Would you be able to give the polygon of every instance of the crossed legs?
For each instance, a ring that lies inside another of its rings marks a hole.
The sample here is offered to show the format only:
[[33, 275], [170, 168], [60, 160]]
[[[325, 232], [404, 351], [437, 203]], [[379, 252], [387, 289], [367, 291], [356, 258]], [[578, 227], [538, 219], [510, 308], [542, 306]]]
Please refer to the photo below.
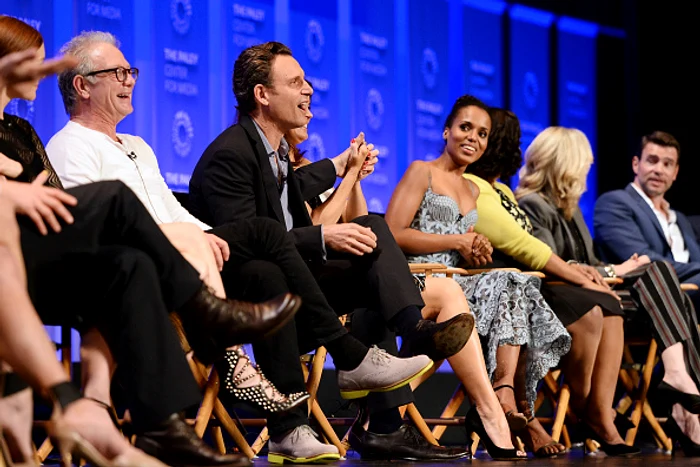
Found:
[[[456, 354], [447, 359], [456, 375], [465, 388], [470, 401], [475, 404], [488, 434], [496, 445], [507, 449], [513, 447], [509, 429], [504, 413], [497, 398], [487, 372], [479, 337], [475, 327], [471, 336], [464, 347]], [[469, 313], [469, 307], [462, 290], [458, 283], [448, 278], [440, 278], [427, 276], [425, 290], [421, 293], [426, 305], [422, 310], [424, 319], [434, 319], [439, 322], [446, 321], [461, 313]]]

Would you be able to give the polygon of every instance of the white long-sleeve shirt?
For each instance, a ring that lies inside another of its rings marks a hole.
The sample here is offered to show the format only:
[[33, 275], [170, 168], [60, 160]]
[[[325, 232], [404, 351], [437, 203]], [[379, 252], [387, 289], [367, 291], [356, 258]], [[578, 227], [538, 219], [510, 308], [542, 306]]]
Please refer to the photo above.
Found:
[[639, 186], [635, 183], [631, 183], [632, 186], [653, 211], [662, 229], [668, 243], [671, 248], [673, 257], [676, 262], [689, 263], [690, 254], [688, 249], [686, 248], [684, 239], [677, 222], [677, 215], [675, 211], [670, 209], [670, 205], [666, 200], [662, 200], [662, 210], [657, 209], [653, 202]]
[[52, 164], [66, 188], [104, 180], [120, 180], [136, 194], [158, 224], [177, 222], [193, 223], [208, 231], [210, 227], [193, 216], [179, 203], [167, 185], [161, 174], [156, 157], [152, 149], [142, 138], [126, 134], [116, 134], [121, 142], [114, 141], [107, 134], [87, 128], [73, 121], [69, 121], [63, 128], [52, 137], [46, 147], [47, 154]]

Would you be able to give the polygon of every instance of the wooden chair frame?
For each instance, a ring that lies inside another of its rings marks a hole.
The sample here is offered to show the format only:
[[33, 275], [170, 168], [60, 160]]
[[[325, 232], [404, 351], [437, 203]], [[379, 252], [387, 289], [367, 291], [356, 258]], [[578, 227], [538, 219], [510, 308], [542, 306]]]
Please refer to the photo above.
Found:
[[[347, 450], [347, 445], [341, 441], [317, 401], [317, 395], [327, 355], [327, 351], [325, 347], [320, 347], [312, 354], [303, 355], [299, 358], [303, 374], [306, 381], [306, 388], [310, 396], [308, 400], [308, 416], [314, 418], [321, 428], [321, 434], [327, 442], [334, 445], [338, 450], [341, 457], [345, 457]], [[264, 427], [253, 444], [252, 449], [256, 455], [260, 452], [269, 439], [267, 427]], [[346, 321], [346, 316], [339, 317], [341, 324], [345, 325]]]
[[179, 338], [183, 349], [187, 356], [187, 360], [195, 380], [203, 391], [203, 398], [194, 421], [194, 430], [200, 438], [204, 435], [206, 428], [210, 426], [212, 436], [219, 451], [223, 454], [227, 452], [223, 437], [222, 428], [228, 433], [243, 454], [252, 459], [257, 456], [223, 405], [218, 396], [220, 384], [219, 376], [213, 365], [206, 366], [196, 359], [187, 340], [180, 320], [177, 314], [173, 313], [170, 316]]

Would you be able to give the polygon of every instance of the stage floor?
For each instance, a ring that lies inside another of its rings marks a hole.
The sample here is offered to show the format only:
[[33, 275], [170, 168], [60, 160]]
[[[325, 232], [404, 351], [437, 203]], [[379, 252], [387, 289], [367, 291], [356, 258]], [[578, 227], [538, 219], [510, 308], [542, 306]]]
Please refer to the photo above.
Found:
[[[348, 454], [348, 459], [328, 465], [340, 467], [377, 467], [385, 465], [395, 466], [404, 464], [426, 466], [466, 465], [464, 464], [502, 466], [515, 465], [526, 467], [551, 466], [561, 466], [575, 464], [598, 465], [608, 467], [635, 465], [641, 467], [647, 463], [651, 467], [700, 465], [700, 458], [686, 458], [681, 455], [675, 457], [652, 450], [646, 450], [640, 456], [629, 458], [606, 457], [605, 454], [584, 456], [581, 448], [574, 448], [564, 456], [548, 459], [542, 459], [531, 457], [526, 461], [494, 461], [484, 452], [479, 449], [473, 461], [457, 461], [442, 463], [393, 461], [389, 462], [373, 461], [362, 461], [352, 452]], [[253, 461], [255, 466], [272, 467], [276, 464], [269, 464], [266, 457], [263, 456]]]
[[[407, 465], [419, 465], [423, 467], [455, 465], [469, 465], [516, 466], [527, 467], [562, 466], [575, 464], [605, 467], [616, 467], [629, 465], [643, 467], [646, 463], [649, 467], [682, 466], [693, 466], [700, 465], [700, 458], [687, 458], [680, 454], [675, 457], [650, 449], [644, 450], [640, 456], [624, 458], [607, 457], [603, 454], [595, 454], [584, 456], [582, 449], [575, 447], [565, 455], [549, 459], [542, 459], [531, 457], [526, 461], [494, 461], [484, 452], [479, 450], [472, 461], [435, 462], [437, 463], [422, 462], [393, 461], [389, 462], [377, 461], [363, 461], [353, 452], [349, 452], [346, 460], [324, 465], [340, 467], [373, 467]], [[268, 463], [265, 455], [254, 460], [254, 467], [278, 467], [278, 465]], [[60, 467], [56, 459], [51, 458], [43, 465], [47, 467]], [[285, 464], [290, 466], [303, 464]]]

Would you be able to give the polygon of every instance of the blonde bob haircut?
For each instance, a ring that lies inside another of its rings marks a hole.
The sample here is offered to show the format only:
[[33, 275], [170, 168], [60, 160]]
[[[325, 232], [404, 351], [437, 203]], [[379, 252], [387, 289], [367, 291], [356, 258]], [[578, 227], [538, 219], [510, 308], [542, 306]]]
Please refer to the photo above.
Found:
[[547, 128], [537, 135], [525, 152], [525, 162], [519, 173], [520, 181], [515, 193], [517, 199], [531, 193], [537, 193], [546, 198], [561, 210], [567, 219], [571, 219], [586, 188], [586, 178], [593, 161], [593, 154], [591, 146], [585, 134], [577, 129], [555, 126]]

